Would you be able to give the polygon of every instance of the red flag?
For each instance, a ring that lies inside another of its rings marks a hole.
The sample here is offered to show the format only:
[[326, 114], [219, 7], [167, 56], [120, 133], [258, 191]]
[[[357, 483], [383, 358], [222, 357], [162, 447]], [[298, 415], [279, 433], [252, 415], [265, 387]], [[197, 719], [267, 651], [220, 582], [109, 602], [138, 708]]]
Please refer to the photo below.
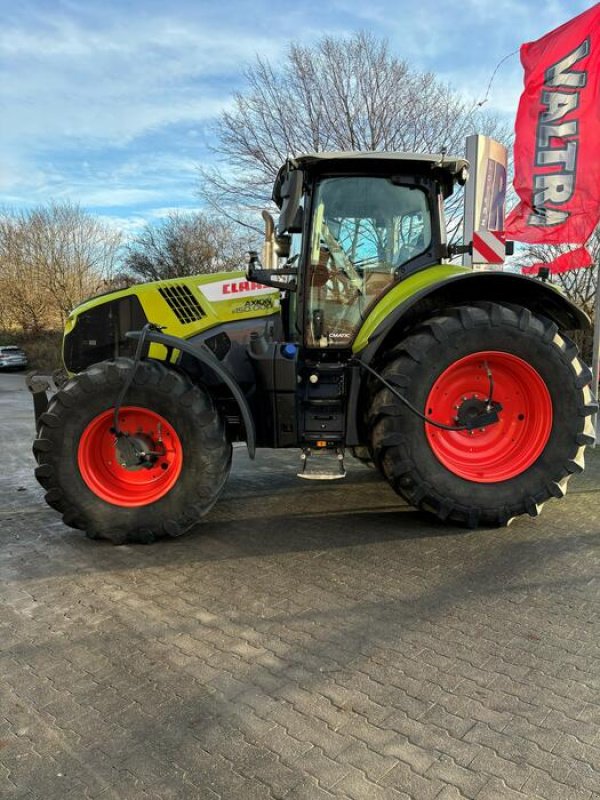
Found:
[[520, 100], [515, 126], [516, 134], [514, 151], [515, 171], [514, 187], [521, 201], [508, 215], [505, 226], [507, 238], [530, 243], [586, 243], [600, 218], [600, 2], [590, 9], [536, 41], [521, 46], [521, 61], [525, 71], [525, 88]]
[[548, 268], [551, 274], [555, 274], [591, 266], [593, 262], [589, 253], [584, 246], [579, 248], [563, 253], [551, 262], [534, 264], [521, 270], [523, 274], [537, 275], [541, 268]]

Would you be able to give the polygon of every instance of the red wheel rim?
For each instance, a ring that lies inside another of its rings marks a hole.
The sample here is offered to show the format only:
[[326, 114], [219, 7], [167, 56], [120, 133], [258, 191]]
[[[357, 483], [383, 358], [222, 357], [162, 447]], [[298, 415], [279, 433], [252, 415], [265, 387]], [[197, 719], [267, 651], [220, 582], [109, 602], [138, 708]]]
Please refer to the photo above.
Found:
[[486, 363], [493, 374], [493, 400], [502, 404], [498, 422], [474, 431], [447, 431], [425, 424], [427, 440], [437, 459], [453, 474], [477, 483], [490, 483], [508, 480], [519, 475], [531, 466], [541, 454], [550, 436], [553, 418], [552, 401], [545, 382], [533, 367], [518, 357], [505, 352], [485, 351], [466, 356], [452, 364], [438, 377], [427, 398], [426, 415], [433, 420], [448, 425], [455, 425], [458, 411], [467, 398], [488, 399], [489, 388]]
[[119, 415], [119, 427], [125, 434], [143, 434], [154, 442], [162, 441], [164, 452], [151, 467], [125, 468], [118, 461], [115, 447], [114, 412], [111, 408], [95, 417], [84, 430], [78, 446], [78, 465], [82, 478], [91, 491], [106, 502], [123, 507], [139, 507], [155, 502], [167, 494], [179, 477], [183, 462], [183, 452], [180, 440], [174, 428], [160, 415], [146, 408], [131, 406], [121, 408]]

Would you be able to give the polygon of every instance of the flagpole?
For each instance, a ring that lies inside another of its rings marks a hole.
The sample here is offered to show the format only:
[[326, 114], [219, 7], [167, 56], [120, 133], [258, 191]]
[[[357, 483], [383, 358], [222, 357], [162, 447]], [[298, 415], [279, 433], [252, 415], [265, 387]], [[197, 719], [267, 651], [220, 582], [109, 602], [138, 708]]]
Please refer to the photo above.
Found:
[[[596, 286], [594, 308], [594, 331], [593, 342], [592, 379], [592, 392], [595, 400], [598, 401], [598, 385], [600, 377], [600, 264], [596, 266]], [[598, 413], [592, 417], [595, 435], [594, 447], [598, 444], [600, 430], [598, 428], [599, 422]]]

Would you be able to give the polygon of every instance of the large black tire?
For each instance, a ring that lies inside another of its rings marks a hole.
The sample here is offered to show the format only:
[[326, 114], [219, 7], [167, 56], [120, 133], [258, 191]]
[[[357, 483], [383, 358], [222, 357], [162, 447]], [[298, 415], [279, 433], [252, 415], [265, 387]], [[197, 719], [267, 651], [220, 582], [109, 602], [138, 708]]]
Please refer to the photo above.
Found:
[[[466, 464], [468, 477], [461, 476], [453, 464], [449, 468], [435, 451], [425, 427], [431, 428], [406, 407], [388, 388], [379, 388], [372, 400], [368, 415], [371, 448], [377, 464], [395, 491], [412, 505], [441, 519], [453, 521], [470, 527], [507, 525], [512, 518], [525, 513], [536, 516], [547, 498], [564, 496], [570, 476], [584, 469], [584, 447], [595, 439], [590, 417], [596, 409], [589, 387], [591, 373], [579, 358], [574, 344], [561, 335], [553, 322], [537, 317], [525, 308], [489, 303], [475, 303], [450, 309], [422, 324], [388, 354], [383, 376], [423, 414], [430, 412], [431, 398], [446, 376], [476, 353], [495, 352], [510, 365], [513, 356], [533, 368], [539, 377], [538, 393], [549, 395], [551, 406], [546, 444], [531, 464], [514, 474], [520, 453], [504, 469], [508, 478], [487, 483], [471, 477], [473, 465]], [[509, 411], [500, 411], [497, 431], [507, 430], [525, 417], [521, 413], [508, 422]], [[488, 388], [483, 369], [476, 388], [484, 395]], [[441, 423], [456, 425], [454, 419], [437, 419]], [[536, 409], [529, 406], [529, 418]]]
[[371, 468], [375, 468], [374, 462], [368, 447], [362, 446], [353, 446], [350, 450], [352, 456], [358, 461], [364, 465]]
[[136, 407], [159, 415], [176, 432], [181, 446], [180, 472], [174, 484], [161, 498], [131, 507], [107, 501], [84, 480], [80, 466], [82, 434], [113, 406], [130, 372], [133, 361], [123, 358], [94, 365], [66, 382], [53, 397], [47, 412], [41, 416], [38, 437], [32, 446], [37, 461], [36, 478], [47, 491], [45, 498], [50, 506], [62, 513], [65, 524], [83, 530], [91, 538], [105, 538], [116, 544], [136, 542], [148, 543], [162, 537], [181, 535], [214, 505], [227, 479], [231, 463], [231, 444], [227, 441], [223, 424], [208, 392], [192, 384], [187, 377], [154, 361], [143, 361], [138, 364], [134, 380], [125, 397], [123, 407]]

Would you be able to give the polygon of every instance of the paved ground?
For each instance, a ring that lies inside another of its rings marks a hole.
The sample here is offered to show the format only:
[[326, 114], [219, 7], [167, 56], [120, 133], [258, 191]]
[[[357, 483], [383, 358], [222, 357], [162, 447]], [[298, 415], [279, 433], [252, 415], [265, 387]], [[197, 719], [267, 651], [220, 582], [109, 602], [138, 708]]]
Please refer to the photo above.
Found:
[[520, 520], [507, 530], [470, 532], [436, 526], [400, 504], [371, 471], [353, 463], [346, 482], [314, 485], [297, 481], [295, 454], [260, 455], [255, 469], [239, 449], [225, 497], [191, 536], [149, 547], [115, 547], [88, 540], [63, 526], [32, 479], [30, 408], [20, 376], [0, 376], [0, 430], [4, 446], [0, 515], [0, 797], [75, 800], [82, 798], [235, 800], [351, 798], [355, 800], [487, 800], [527, 798], [582, 800], [600, 797], [600, 615], [600, 453], [591, 453], [589, 471], [572, 483], [568, 498], [547, 506], [541, 518]]

